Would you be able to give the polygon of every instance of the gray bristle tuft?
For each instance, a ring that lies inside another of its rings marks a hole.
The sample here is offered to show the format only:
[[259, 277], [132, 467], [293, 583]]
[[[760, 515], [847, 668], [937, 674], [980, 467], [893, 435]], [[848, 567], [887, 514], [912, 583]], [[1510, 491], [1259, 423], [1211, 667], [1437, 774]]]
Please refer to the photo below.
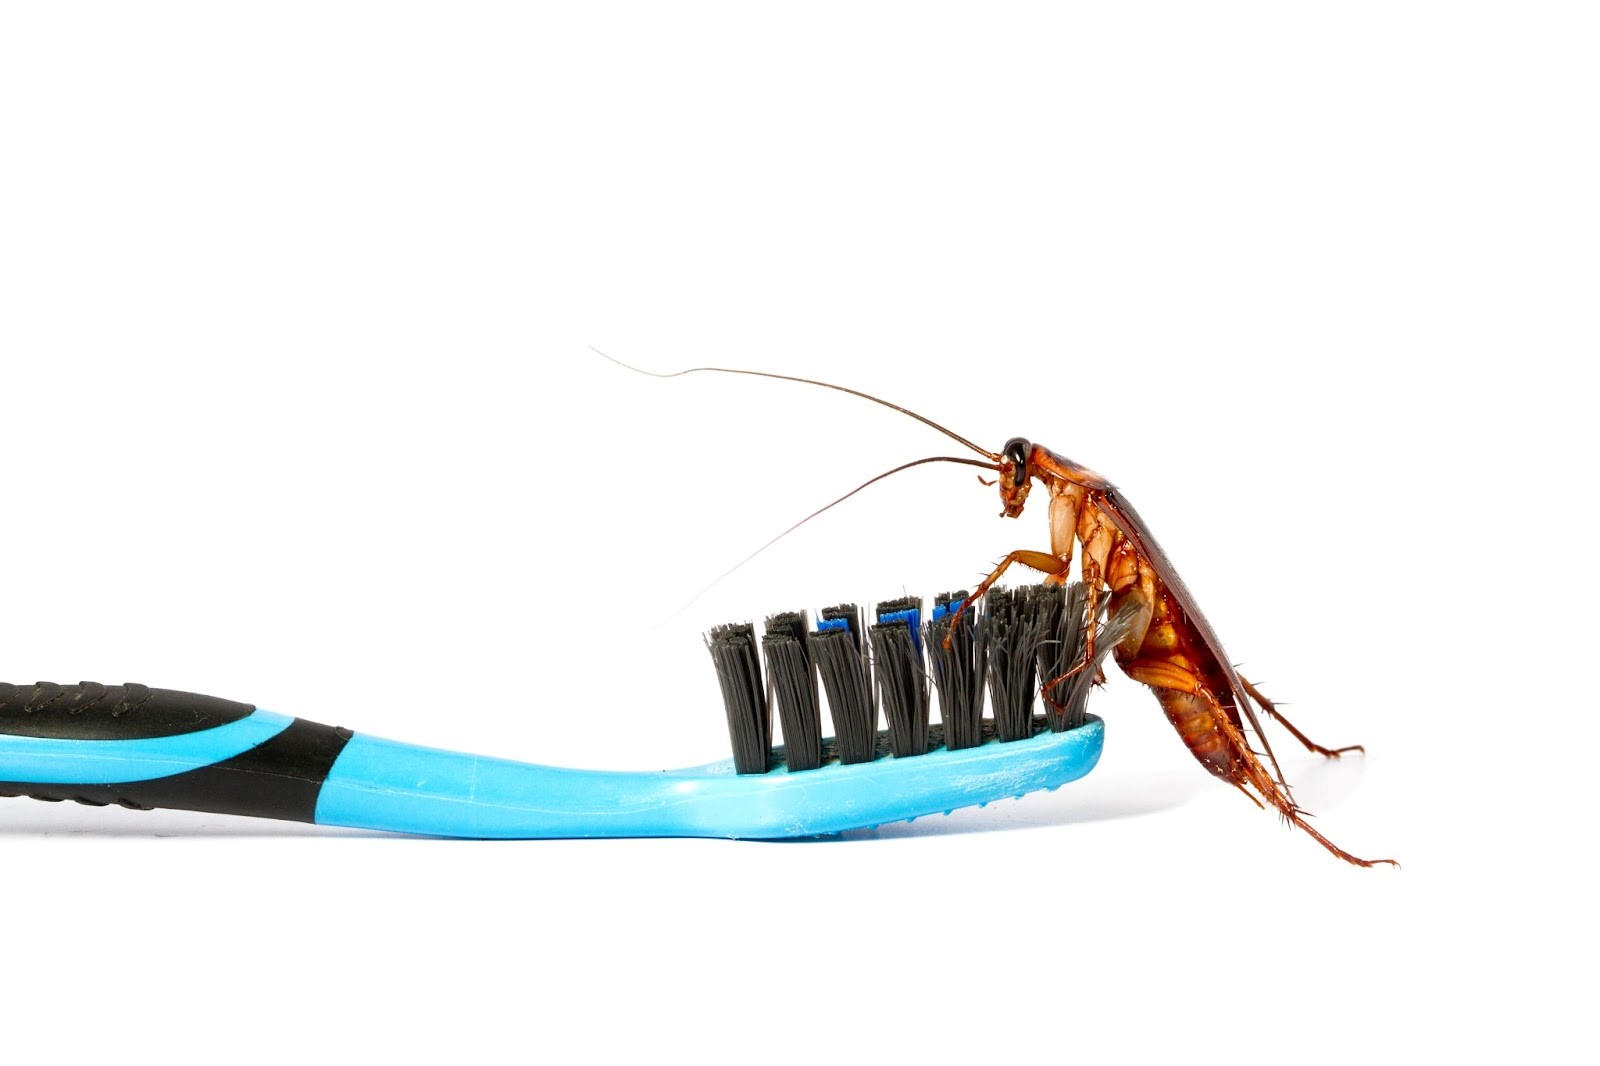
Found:
[[929, 699], [926, 675], [923, 671], [917, 635], [905, 620], [874, 624], [869, 631], [879, 698], [888, 727], [891, 751], [897, 758], [923, 754], [928, 750]]
[[721, 687], [736, 769], [741, 775], [766, 773], [770, 767], [771, 737], [771, 714], [763, 688], [752, 623], [715, 626], [708, 635], [706, 642], [715, 666]]
[[804, 612], [785, 612], [766, 618], [762, 646], [770, 688], [777, 710], [784, 741], [784, 757], [790, 770], [797, 771], [817, 768], [822, 762], [820, 699], [808, 644], [808, 622]]
[[963, 591], [940, 594], [935, 600], [935, 608], [942, 616], [927, 624], [925, 638], [939, 702], [945, 745], [951, 749], [969, 748], [981, 743], [983, 735], [984, 680], [987, 668], [986, 646], [977, 633], [977, 610], [964, 611], [952, 628], [951, 615], [966, 600], [968, 593]]
[[827, 699], [834, 728], [838, 759], [847, 764], [872, 761], [876, 750], [876, 712], [871, 696], [871, 671], [867, 656], [857, 645], [853, 630], [827, 629], [813, 634], [810, 639], [812, 653]]

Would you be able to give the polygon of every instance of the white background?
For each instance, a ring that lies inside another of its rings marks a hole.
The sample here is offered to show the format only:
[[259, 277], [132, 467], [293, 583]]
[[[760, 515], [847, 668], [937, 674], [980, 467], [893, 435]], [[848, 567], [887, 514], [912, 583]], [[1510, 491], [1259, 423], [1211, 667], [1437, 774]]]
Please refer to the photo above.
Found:
[[649, 379], [602, 362], [588, 344], [654, 370], [722, 364], [833, 379], [916, 408], [991, 448], [1021, 433], [1103, 471], [1139, 505], [1236, 658], [1318, 740], [1368, 745], [1369, 756], [1325, 766], [1277, 740], [1291, 779], [1334, 841], [1403, 871], [1348, 868], [1201, 772], [1141, 688], [1117, 674], [1092, 703], [1110, 729], [1102, 767], [1060, 792], [829, 842], [781, 845], [698, 841], [447, 843], [184, 814], [0, 804], [7, 1058], [163, 1051], [177, 1061], [347, 1055], [477, 1061], [576, 1054], [799, 1061], [886, 1049], [932, 1059], [1387, 1061], [1452, 1048], [1569, 1059], [1593, 973], [1592, 431], [1586, 365], [1596, 351], [1595, 25], [1583, 4], [811, 5], [278, 5], [8, 5], [0, 17], [0, 450], [6, 680], [128, 680], [211, 693], [399, 739], [563, 765], [653, 769], [720, 758], [726, 744], [701, 629], [779, 609], [967, 586], [1007, 549], [1045, 546], [1042, 510], [1009, 524], [970, 470], [931, 466], [878, 486], [794, 534], [679, 610], [712, 579], [797, 518], [891, 464], [956, 448], [932, 431], [849, 397], [744, 378]]

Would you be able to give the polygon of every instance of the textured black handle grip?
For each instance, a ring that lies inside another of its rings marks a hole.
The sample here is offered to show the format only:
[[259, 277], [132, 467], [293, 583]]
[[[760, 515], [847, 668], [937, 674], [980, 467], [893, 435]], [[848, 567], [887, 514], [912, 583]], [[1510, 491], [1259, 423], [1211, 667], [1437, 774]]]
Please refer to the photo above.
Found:
[[31, 685], [0, 684], [0, 733], [41, 738], [83, 740], [128, 740], [180, 735], [226, 724], [243, 718], [255, 709], [250, 705], [192, 693], [153, 688], [131, 683], [111, 686], [90, 682], [67, 685], [38, 681]]
[[[276, 717], [285, 726], [265, 740], [224, 760], [166, 776], [99, 783], [9, 780], [0, 757], [0, 795], [148, 809], [162, 807], [313, 822], [322, 784], [353, 732], [299, 719], [288, 720]], [[197, 694], [130, 684], [110, 686], [88, 682], [70, 685], [40, 682], [29, 685], [0, 684], [0, 739], [6, 735], [64, 742], [71, 754], [94, 749], [95, 742], [157, 740], [227, 726], [255, 713], [253, 705]]]

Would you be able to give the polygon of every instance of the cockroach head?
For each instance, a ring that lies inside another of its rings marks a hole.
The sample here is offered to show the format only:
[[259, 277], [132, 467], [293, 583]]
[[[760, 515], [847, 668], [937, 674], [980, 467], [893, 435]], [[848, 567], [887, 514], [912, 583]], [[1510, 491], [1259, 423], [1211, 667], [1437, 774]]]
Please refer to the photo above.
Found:
[[1031, 444], [1026, 438], [1014, 437], [1006, 443], [1001, 454], [998, 484], [1003, 508], [1002, 517], [1016, 517], [1021, 514], [1031, 486], [1032, 476], [1029, 461], [1033, 449]]

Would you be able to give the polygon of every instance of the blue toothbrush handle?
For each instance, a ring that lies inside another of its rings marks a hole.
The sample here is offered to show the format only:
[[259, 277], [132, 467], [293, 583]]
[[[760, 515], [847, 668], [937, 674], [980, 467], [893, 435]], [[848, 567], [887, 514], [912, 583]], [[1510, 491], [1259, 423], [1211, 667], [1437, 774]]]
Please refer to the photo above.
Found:
[[1097, 718], [1077, 729], [1018, 741], [794, 772], [738, 775], [731, 760], [676, 771], [626, 772], [561, 768], [427, 748], [369, 736], [211, 697], [134, 685], [0, 685], [0, 795], [265, 817], [363, 829], [470, 838], [685, 836], [769, 839], [829, 834], [937, 813], [1058, 786], [1090, 772], [1103, 749], [1103, 726]]

